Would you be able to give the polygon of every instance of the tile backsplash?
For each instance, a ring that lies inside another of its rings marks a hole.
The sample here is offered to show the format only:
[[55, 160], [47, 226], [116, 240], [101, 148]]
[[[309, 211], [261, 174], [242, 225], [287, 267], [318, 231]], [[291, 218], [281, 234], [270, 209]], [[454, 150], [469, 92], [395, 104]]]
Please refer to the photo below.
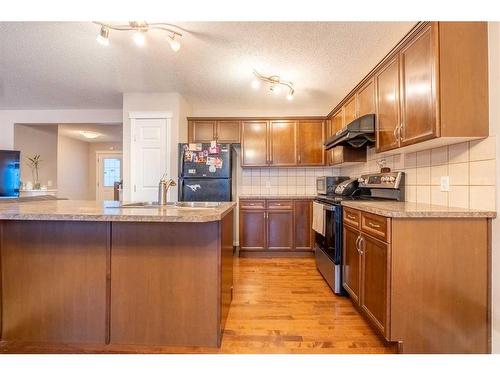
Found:
[[[341, 168], [341, 175], [358, 176], [364, 173], [373, 173], [379, 171], [378, 161], [385, 159], [386, 165], [395, 171], [402, 171], [406, 173], [406, 200], [411, 202], [428, 203], [453, 207], [492, 210], [496, 210], [496, 200], [495, 137], [491, 136], [485, 139], [461, 143], [423, 151], [385, 156], [375, 153], [374, 149], [369, 149], [366, 163], [359, 164]], [[449, 176], [450, 192], [442, 191], [440, 185], [442, 176]]]
[[239, 186], [239, 194], [244, 195], [253, 195], [257, 196], [266, 195], [316, 195], [316, 189], [315, 182], [317, 176], [339, 175], [339, 168], [323, 167], [320, 168], [308, 167], [306, 168], [247, 168], [241, 169], [241, 176]]

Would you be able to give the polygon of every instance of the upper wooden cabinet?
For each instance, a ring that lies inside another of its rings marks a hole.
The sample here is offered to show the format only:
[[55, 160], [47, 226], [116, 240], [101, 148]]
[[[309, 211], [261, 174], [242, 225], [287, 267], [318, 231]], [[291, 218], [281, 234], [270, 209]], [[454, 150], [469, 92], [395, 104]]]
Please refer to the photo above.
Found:
[[242, 121], [242, 131], [241, 154], [242, 166], [263, 166], [268, 165], [268, 121]]
[[218, 141], [220, 143], [240, 143], [240, 120], [194, 120], [188, 122], [188, 141], [191, 143], [207, 143], [214, 140]]
[[367, 114], [371, 114], [375, 113], [375, 97], [374, 84], [373, 79], [371, 79], [361, 87], [358, 91], [356, 95], [358, 108], [357, 113], [357, 117], [363, 116]]
[[343, 120], [344, 126], [345, 126], [357, 118], [357, 106], [356, 95], [353, 95], [346, 103], [343, 108], [344, 110], [344, 122]]
[[488, 136], [489, 132], [488, 103], [488, 31], [486, 22], [421, 22], [412, 29], [362, 81], [337, 106], [330, 114], [331, 118], [342, 109], [344, 116], [344, 126], [355, 118], [370, 113], [376, 113], [376, 152], [396, 151], [402, 146], [409, 152], [457, 143]]
[[220, 143], [240, 143], [240, 138], [241, 128], [240, 121], [234, 120], [223, 120], [217, 121], [216, 128], [216, 140]]
[[323, 143], [325, 138], [325, 120], [315, 119], [304, 119], [288, 120], [275, 119], [271, 120], [262, 120], [242, 121], [241, 147], [242, 167], [263, 166], [273, 166], [277, 167], [325, 165], [325, 155]]
[[386, 151], [398, 147], [399, 143], [398, 133], [400, 122], [400, 118], [399, 95], [400, 91], [399, 72], [399, 57], [397, 56], [390, 60], [387, 64], [375, 77], [376, 89], [376, 137], [377, 151]]
[[325, 139], [325, 122], [321, 120], [299, 120], [297, 127], [297, 158], [298, 164], [305, 166], [324, 165], [325, 163], [325, 153], [323, 144]]
[[297, 144], [296, 133], [297, 121], [283, 121], [279, 120], [275, 121], [274, 120], [269, 122], [269, 149], [268, 154], [269, 156], [268, 161], [270, 165], [277, 166], [293, 166], [297, 164]]

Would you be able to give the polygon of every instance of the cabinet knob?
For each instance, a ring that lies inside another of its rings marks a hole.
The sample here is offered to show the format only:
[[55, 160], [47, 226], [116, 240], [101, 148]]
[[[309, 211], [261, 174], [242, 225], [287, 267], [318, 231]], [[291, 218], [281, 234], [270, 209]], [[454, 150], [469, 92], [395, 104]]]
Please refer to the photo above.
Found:
[[368, 222], [368, 225], [373, 228], [380, 228], [380, 225], [372, 222]]

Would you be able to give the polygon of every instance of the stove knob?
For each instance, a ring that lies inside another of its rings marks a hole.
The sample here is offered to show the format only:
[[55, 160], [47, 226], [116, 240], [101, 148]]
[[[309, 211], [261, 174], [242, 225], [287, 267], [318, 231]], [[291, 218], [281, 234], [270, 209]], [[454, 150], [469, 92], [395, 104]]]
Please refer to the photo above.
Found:
[[391, 183], [394, 183], [396, 180], [397, 179], [393, 176], [392, 175], [389, 179], [390, 184]]

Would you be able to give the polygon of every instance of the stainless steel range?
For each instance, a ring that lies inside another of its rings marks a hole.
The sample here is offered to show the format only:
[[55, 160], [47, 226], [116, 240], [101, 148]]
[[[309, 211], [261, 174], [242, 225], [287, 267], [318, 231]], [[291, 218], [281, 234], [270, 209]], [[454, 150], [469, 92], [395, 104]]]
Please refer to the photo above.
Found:
[[316, 196], [313, 203], [313, 229], [315, 233], [315, 255], [317, 268], [335, 293], [341, 295], [345, 294], [342, 284], [343, 225], [342, 220], [342, 210], [341, 201], [346, 200], [373, 200], [404, 201], [405, 196], [404, 187], [404, 180], [405, 176], [403, 172], [389, 172], [363, 175], [358, 178], [353, 178], [340, 182], [331, 194], [321, 194]]

